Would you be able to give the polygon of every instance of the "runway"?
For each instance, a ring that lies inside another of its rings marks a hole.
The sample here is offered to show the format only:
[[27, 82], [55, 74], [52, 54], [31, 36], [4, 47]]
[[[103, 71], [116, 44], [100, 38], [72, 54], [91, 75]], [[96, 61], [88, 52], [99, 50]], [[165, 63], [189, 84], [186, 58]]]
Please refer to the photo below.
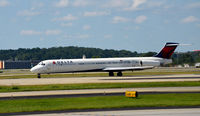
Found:
[[151, 88], [125, 88], [107, 89], [93, 89], [75, 90], [64, 90], [46, 91], [40, 91], [22, 92], [17, 92], [1, 93], [0, 95], [0, 99], [21, 98], [37, 98], [60, 97], [81, 97], [96, 96], [103, 95], [101, 96], [110, 95], [115, 95], [119, 94], [121, 95], [125, 93], [127, 91], [136, 91], [140, 93], [172, 93], [189, 92], [199, 92], [200, 94], [200, 87], [153, 87]]
[[[43, 98], [56, 97], [54, 98], [61, 97], [84, 97], [84, 96], [88, 97], [88, 95], [107, 95], [124, 94], [125, 91], [136, 91], [143, 94], [148, 93], [180, 93], [184, 92], [193, 93], [200, 93], [200, 87], [154, 87], [150, 88], [127, 88], [105, 89], [95, 89], [73, 90], [67, 90], [45, 91], [41, 91], [19, 92], [0, 93], [0, 98], [1, 100], [8, 99], [13, 99], [17, 98], [21, 99], [32, 98]], [[42, 85], [51, 84], [57, 84], [90, 83], [110, 83], [115, 82], [113, 83], [122, 82], [154, 82], [177, 81], [200, 81], [200, 75], [189, 74], [187, 75], [170, 75], [150, 76], [146, 76], [124, 77], [90, 77], [56, 78], [45, 78], [39, 79], [35, 78], [25, 79], [0, 79], [0, 85], [39, 85], [44, 84]], [[16, 115], [25, 116], [56, 116], [58, 115], [63, 116], [67, 115], [72, 116], [89, 116], [93, 115], [100, 116], [104, 115], [105, 116], [122, 116], [120, 115], [127, 116], [137, 116], [148, 115], [152, 116], [157, 115], [169, 116], [167, 115], [186, 116], [188, 115], [193, 116], [198, 116], [200, 113], [200, 108], [168, 109], [159, 109], [154, 108], [156, 109], [132, 109], [126, 110], [124, 109], [120, 110], [102, 111], [104, 110], [98, 111], [82, 111], [76, 112], [78, 111], [72, 112], [65, 111], [49, 112], [43, 112], [21, 113], [16, 113]], [[9, 113], [6, 115], [10, 115]]]
[[185, 116], [199, 116], [200, 112], [200, 108], [187, 108], [169, 109], [163, 109], [159, 108], [161, 109], [135, 109], [123, 110], [119, 110], [101, 111], [88, 111], [72, 112], [62, 111], [54, 112], [46, 113], [48, 112], [32, 113], [18, 113], [4, 114], [4, 116], [18, 115], [23, 116], [59, 116], [57, 115], [62, 116], [142, 116], [146, 115], [151, 116]]
[[154, 76], [150, 75], [151, 76], [143, 76], [125, 77], [74, 77], [58, 78], [60, 77], [54, 78], [43, 78], [39, 79], [37, 78], [19, 79], [0, 79], [0, 85], [8, 85], [6, 86], [13, 85], [39, 85], [56, 84], [70, 84], [87, 83], [112, 83], [129, 82], [158, 82], [175, 81], [200, 81], [200, 75], [194, 74], [186, 74], [184, 75], [163, 75], [157, 76], [159, 75]]
[[[130, 110], [114, 111], [105, 111], [89, 112], [81, 112], [60, 114], [58, 115], [61, 116], [67, 115], [70, 116], [92, 116], [90, 115], [97, 116], [112, 116], [110, 115], [115, 116], [142, 116], [146, 115], [151, 116], [159, 115], [160, 116], [160, 115], [165, 116], [173, 115], [178, 116], [199, 116], [200, 112], [200, 108], [193, 108], [191, 109], [161, 109], [145, 110]], [[48, 116], [55, 116], [51, 114], [52, 115], [45, 115]], [[35, 114], [34, 116], [36, 116]]]
[[[59, 116], [64, 116], [65, 114], [69, 116], [92, 116], [90, 115], [97, 116], [112, 116], [110, 115], [115, 116], [145, 116], [143, 115], [153, 116], [157, 115], [162, 116], [160, 115], [165, 116], [173, 115], [178, 116], [199, 116], [200, 112], [200, 108], [194, 108], [190, 109], [161, 109], [145, 110], [133, 110], [111, 111], [106, 111], [90, 112], [81, 112], [71, 113], [59, 114]], [[52, 115], [45, 115], [48, 116], [55, 116], [51, 114]], [[35, 114], [34, 116], [36, 116]]]

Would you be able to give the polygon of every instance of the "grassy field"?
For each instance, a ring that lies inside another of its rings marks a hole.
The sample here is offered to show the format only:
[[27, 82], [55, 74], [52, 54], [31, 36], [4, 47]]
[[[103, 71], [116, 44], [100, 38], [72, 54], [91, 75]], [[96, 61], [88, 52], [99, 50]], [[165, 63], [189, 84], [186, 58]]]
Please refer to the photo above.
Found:
[[66, 84], [48, 85], [38, 85], [20, 86], [0, 86], [0, 92], [12, 92], [29, 91], [39, 91], [56, 90], [67, 90], [84, 89], [96, 89], [113, 88], [129, 88], [146, 87], [181, 87], [196, 86], [200, 86], [200, 82], [198, 81], [190, 81], [186, 82], [150, 82], [132, 83], [96, 83], [78, 84]]
[[34, 99], [6, 100], [0, 100], [0, 113], [19, 112], [25, 112], [42, 111], [63, 110], [90, 109], [100, 109], [121, 108], [129, 108], [150, 107], [172, 107], [177, 106], [175, 107], [192, 106], [200, 106], [200, 93], [196, 93], [190, 94], [192, 93], [188, 94], [155, 94], [141, 95], [140, 94], [138, 98], [127, 98], [123, 96], [113, 96], [97, 97], [93, 97], [63, 98], [52, 98], [38, 99]]
[[[123, 75], [126, 76], [130, 76], [147, 75], [165, 75], [182, 74], [200, 74], [200, 68], [155, 68], [153, 69], [140, 71], [136, 71], [130, 72], [132, 71], [127, 71], [123, 72]], [[37, 75], [30, 72], [29, 70], [25, 69], [19, 69], [17, 70], [3, 70], [2, 69], [3, 73], [0, 73], [0, 79], [4, 79], [19, 78], [37, 78]], [[94, 72], [92, 73], [70, 73], [52, 74], [42, 74], [42, 78], [48, 78], [65, 77], [103, 77], [101, 76], [105, 77], [108, 76], [108, 73], [104, 72]]]

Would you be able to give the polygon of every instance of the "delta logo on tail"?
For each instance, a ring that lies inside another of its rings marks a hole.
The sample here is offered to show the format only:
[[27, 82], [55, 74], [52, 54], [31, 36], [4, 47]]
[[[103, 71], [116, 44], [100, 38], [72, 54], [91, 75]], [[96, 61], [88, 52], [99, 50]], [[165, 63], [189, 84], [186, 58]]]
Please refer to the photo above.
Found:
[[170, 59], [170, 58], [174, 52], [176, 48], [179, 44], [180, 43], [167, 42], [169, 43], [166, 43], [165, 47], [159, 52], [161, 53], [158, 53], [155, 57], [165, 58], [166, 59]]

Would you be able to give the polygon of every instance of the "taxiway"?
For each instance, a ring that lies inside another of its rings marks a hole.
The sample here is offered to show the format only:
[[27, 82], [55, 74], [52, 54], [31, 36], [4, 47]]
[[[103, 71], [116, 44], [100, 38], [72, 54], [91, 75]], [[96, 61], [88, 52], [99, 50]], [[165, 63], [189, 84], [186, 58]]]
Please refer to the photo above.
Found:
[[93, 89], [75, 90], [64, 90], [46, 91], [39, 91], [21, 92], [11, 92], [1, 93], [0, 95], [0, 99], [21, 98], [35, 98], [52, 97], [80, 97], [89, 96], [110, 95], [123, 94], [127, 91], [136, 91], [140, 93], [178, 93], [183, 92], [187, 93], [187, 92], [191, 93], [193, 92], [200, 93], [200, 87], [152, 87], [150, 88], [125, 88], [107, 89]]
[[58, 78], [60, 77], [54, 78], [45, 78], [37, 79], [39, 78], [17, 79], [0, 79], [0, 85], [8, 85], [6, 86], [13, 85], [40, 85], [57, 84], [70, 84], [87, 83], [112, 83], [129, 82], [154, 82], [179, 81], [200, 81], [200, 75], [194, 74], [186, 74], [184, 75], [161, 75], [151, 76], [153, 75], [147, 76], [142, 76], [124, 77], [74, 77]]
[[32, 113], [18, 113], [4, 114], [4, 116], [18, 115], [23, 116], [59, 116], [57, 115], [62, 116], [142, 116], [146, 115], [151, 116], [199, 116], [200, 112], [200, 108], [187, 108], [169, 109], [164, 109], [160, 108], [162, 109], [135, 109], [123, 110], [119, 110], [101, 111], [90, 111], [72, 112], [63, 111], [53, 112], [37, 112], [30, 114]]

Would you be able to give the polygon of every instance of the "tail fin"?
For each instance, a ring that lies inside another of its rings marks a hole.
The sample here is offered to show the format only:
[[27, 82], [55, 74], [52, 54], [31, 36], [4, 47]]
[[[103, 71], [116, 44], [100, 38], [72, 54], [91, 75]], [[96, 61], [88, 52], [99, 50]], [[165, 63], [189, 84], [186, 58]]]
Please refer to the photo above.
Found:
[[174, 52], [176, 48], [179, 44], [180, 43], [175, 43], [170, 42], [166, 43], [165, 47], [160, 51], [161, 52], [154, 56], [156, 57], [170, 59], [171, 56]]

